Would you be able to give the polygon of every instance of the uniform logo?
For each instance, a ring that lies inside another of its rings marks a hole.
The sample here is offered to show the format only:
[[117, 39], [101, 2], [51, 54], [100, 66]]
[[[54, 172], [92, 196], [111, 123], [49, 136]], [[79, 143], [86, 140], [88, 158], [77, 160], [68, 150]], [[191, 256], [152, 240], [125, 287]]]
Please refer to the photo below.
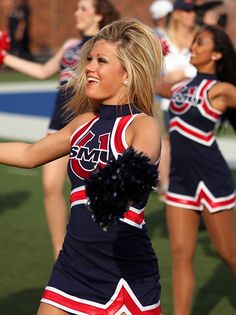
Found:
[[173, 113], [178, 114], [182, 114], [186, 113], [189, 109], [189, 108], [193, 106], [197, 107], [203, 103], [203, 98], [198, 95], [197, 97], [197, 94], [196, 96], [198, 87], [190, 86], [192, 87], [184, 87], [175, 93], [173, 95], [170, 105], [170, 109]]
[[73, 46], [69, 46], [65, 51], [63, 57], [61, 61], [61, 66], [64, 68], [69, 68], [73, 67], [78, 64], [78, 63], [80, 59], [80, 48], [79, 46], [75, 47]]
[[[77, 176], [82, 179], [89, 178], [92, 172], [98, 167], [105, 167], [109, 159], [109, 151], [110, 133], [100, 135], [96, 141], [95, 134], [91, 131], [87, 132], [82, 138], [79, 138], [77, 142], [75, 142], [71, 149], [70, 154], [70, 163], [73, 173]], [[88, 148], [90, 143], [92, 143], [92, 149]], [[93, 145], [97, 142], [97, 147]]]

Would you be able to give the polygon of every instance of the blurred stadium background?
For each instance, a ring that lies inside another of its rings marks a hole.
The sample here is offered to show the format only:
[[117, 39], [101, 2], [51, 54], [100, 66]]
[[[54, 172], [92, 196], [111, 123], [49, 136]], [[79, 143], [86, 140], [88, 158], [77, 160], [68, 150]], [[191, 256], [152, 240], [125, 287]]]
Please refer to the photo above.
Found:
[[[72, 18], [77, 1], [78, 0], [28, 0], [32, 10], [31, 17], [31, 37], [32, 41], [31, 45], [32, 51], [35, 55], [44, 55], [50, 54], [56, 50], [64, 41], [64, 40], [77, 35], [74, 25], [74, 21]], [[151, 25], [151, 21], [149, 13], [149, 7], [153, 0], [110, 0], [117, 8], [124, 17], [135, 17]], [[236, 44], [236, 21], [235, 17], [236, 11], [236, 0], [224, 0], [225, 11], [228, 15], [229, 19], [227, 30], [233, 39]], [[0, 0], [0, 29], [7, 29], [6, 20], [6, 7], [9, 0]]]

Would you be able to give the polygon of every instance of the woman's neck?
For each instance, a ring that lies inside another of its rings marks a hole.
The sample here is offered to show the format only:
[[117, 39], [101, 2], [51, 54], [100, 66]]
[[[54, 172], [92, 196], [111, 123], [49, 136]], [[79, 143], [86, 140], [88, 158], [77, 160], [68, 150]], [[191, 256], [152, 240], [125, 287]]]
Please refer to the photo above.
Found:
[[180, 49], [189, 49], [190, 46], [193, 40], [194, 34], [195, 34], [195, 30], [194, 28], [190, 29], [181, 25], [176, 25], [178, 26], [172, 25], [174, 26], [170, 28], [169, 32], [169, 36], [172, 43]]
[[95, 36], [99, 31], [99, 27], [97, 26], [92, 26], [86, 30], [84, 30], [83, 35], [86, 36]]

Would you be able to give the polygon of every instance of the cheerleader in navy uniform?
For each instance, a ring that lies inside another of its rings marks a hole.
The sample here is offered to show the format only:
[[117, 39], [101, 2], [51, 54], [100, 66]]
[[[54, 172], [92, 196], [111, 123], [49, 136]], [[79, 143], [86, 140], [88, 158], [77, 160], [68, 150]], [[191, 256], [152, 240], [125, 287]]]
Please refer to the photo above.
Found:
[[[0, 62], [2, 55], [2, 60], [5, 65], [34, 78], [41, 79], [46, 79], [59, 71], [60, 77], [59, 87], [54, 108], [48, 130], [49, 135], [63, 128], [68, 122], [68, 117], [63, 115], [63, 107], [70, 99], [72, 95], [70, 91], [63, 91], [60, 87], [67, 83], [71, 76], [74, 68], [78, 64], [80, 56], [80, 50], [84, 43], [98, 32], [100, 28], [113, 21], [119, 19], [119, 14], [109, 0], [81, 0], [77, 2], [77, 7], [75, 12], [76, 28], [82, 36], [80, 39], [69, 39], [54, 56], [44, 65], [27, 61], [6, 53], [7, 52], [0, 48]], [[65, 235], [66, 225], [68, 221], [66, 204], [64, 198], [64, 184], [66, 176], [66, 165], [69, 158], [65, 157], [46, 165], [43, 168], [44, 201], [46, 214], [55, 254], [56, 258], [60, 250]]]
[[[196, 238], [201, 213], [213, 243], [218, 253], [236, 276], [236, 230], [234, 217], [235, 195], [233, 181], [229, 168], [218, 147], [215, 137], [215, 127], [226, 115], [236, 130], [236, 54], [233, 46], [229, 38], [224, 31], [213, 26], [208, 26], [199, 31], [194, 40], [191, 47], [191, 62], [198, 70], [197, 76], [193, 79], [184, 81], [174, 86], [171, 93], [169, 130], [171, 143], [171, 167], [169, 188], [166, 196], [167, 210], [167, 219], [173, 258], [174, 315], [189, 315], [190, 311], [195, 281], [193, 267], [193, 260], [196, 244]], [[168, 96], [168, 90], [161, 91]]]
[[160, 133], [157, 121], [154, 117], [154, 97], [156, 81], [162, 71], [163, 58], [160, 44], [149, 27], [135, 20], [121, 20], [106, 26], [83, 46], [79, 66], [69, 86], [75, 90], [74, 95], [67, 109], [75, 118], [61, 130], [33, 144], [19, 143], [0, 143], [0, 163], [26, 168], [35, 167], [69, 154], [68, 171], [72, 186], [70, 199], [71, 205], [71, 214], [64, 243], [53, 269], [52, 274], [41, 301], [37, 315], [64, 315], [68, 314], [101, 315], [161, 315], [159, 271], [157, 260], [145, 227], [144, 213], [149, 193], [156, 184], [158, 163], [160, 154]]

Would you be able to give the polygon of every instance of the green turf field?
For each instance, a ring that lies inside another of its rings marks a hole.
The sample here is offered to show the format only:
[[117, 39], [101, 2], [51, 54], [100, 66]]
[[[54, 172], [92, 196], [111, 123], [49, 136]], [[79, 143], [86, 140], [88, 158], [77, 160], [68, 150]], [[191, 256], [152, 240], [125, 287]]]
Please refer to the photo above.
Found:
[[[49, 276], [53, 261], [52, 250], [43, 210], [41, 179], [41, 169], [25, 170], [0, 165], [0, 292], [0, 315], [34, 315], [38, 305], [40, 296]], [[210, 243], [207, 233], [202, 229], [199, 234], [195, 264], [196, 268], [197, 283], [196, 298], [194, 304], [192, 315], [236, 315], [236, 281], [221, 261], [217, 257]], [[158, 254], [161, 272], [163, 315], [172, 315], [170, 263], [170, 253], [167, 233], [165, 223], [164, 205], [159, 202], [157, 196], [153, 193], [150, 198], [146, 216], [151, 238], [155, 249]], [[65, 189], [68, 195], [69, 183]], [[236, 183], [236, 172], [234, 172], [235, 181]]]
[[[13, 83], [20, 82], [28, 81], [32, 81], [41, 82], [37, 79], [33, 79], [30, 77], [20, 73], [12, 70], [10, 69], [9, 69], [4, 68], [0, 69], [0, 83], [4, 83], [9, 82]], [[58, 76], [56, 75], [54, 76], [53, 76], [48, 80], [57, 80], [58, 78]]]

